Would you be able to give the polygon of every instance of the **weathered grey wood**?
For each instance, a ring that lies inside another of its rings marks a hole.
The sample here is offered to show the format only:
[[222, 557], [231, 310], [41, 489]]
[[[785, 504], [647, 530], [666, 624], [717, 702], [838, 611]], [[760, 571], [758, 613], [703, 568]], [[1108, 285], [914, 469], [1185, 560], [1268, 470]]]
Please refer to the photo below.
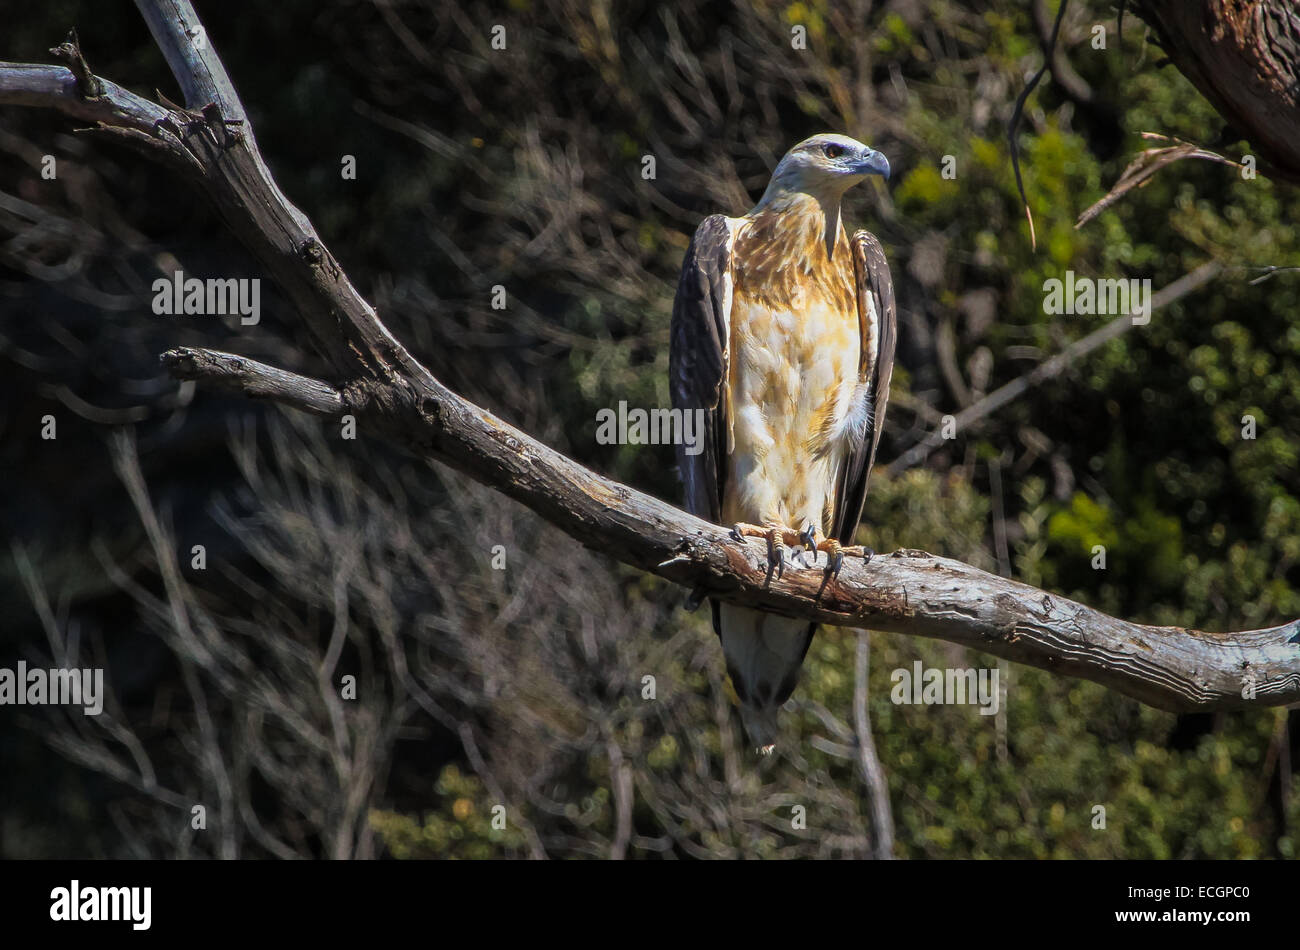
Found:
[[769, 576], [762, 544], [732, 541], [727, 530], [583, 467], [448, 390], [404, 350], [353, 287], [305, 218], [280, 192], [255, 147], [251, 128], [209, 41], [203, 56], [184, 49], [198, 22], [189, 3], [178, 0], [137, 0], [179, 78], [192, 109], [156, 107], [106, 82], [100, 98], [87, 99], [69, 70], [0, 63], [0, 103], [54, 107], [84, 119], [192, 175], [301, 311], [337, 374], [338, 383], [312, 380], [231, 354], [187, 347], [163, 356], [177, 377], [211, 382], [326, 415], [354, 414], [361, 431], [385, 436], [409, 451], [441, 461], [510, 496], [595, 550], [684, 586], [728, 600], [839, 626], [862, 627], [941, 639], [1055, 672], [1090, 679], [1163, 709], [1199, 709], [1300, 702], [1300, 623], [1226, 635], [1136, 624], [949, 559], [909, 549], [846, 563], [838, 579], [827, 579], [820, 567], [788, 568], [781, 578]]
[[205, 349], [182, 347], [163, 353], [162, 362], [176, 379], [202, 380], [213, 386], [237, 390], [250, 398], [264, 398], [320, 415], [341, 416], [348, 406], [340, 393], [331, 385], [233, 354]]
[[154, 125], [169, 116], [166, 108], [136, 95], [102, 78], [102, 90], [99, 96], [89, 99], [83, 93], [76, 77], [68, 67], [38, 64], [0, 63], [5, 103], [57, 109], [69, 115], [88, 121], [102, 121], [147, 134], [152, 134]]

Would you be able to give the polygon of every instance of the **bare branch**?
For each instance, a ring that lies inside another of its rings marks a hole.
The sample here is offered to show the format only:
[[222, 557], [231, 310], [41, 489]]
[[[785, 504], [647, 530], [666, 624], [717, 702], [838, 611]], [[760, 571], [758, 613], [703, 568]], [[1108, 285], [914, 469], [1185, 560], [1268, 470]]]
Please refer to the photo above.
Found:
[[871, 806], [874, 837], [873, 848], [875, 857], [880, 860], [891, 860], [894, 855], [894, 826], [887, 779], [876, 749], [868, 710], [867, 697], [870, 650], [870, 632], [860, 629], [856, 634], [857, 639], [855, 665], [854, 718], [858, 762]]
[[31, 106], [55, 109], [75, 118], [98, 123], [105, 129], [112, 129], [122, 134], [137, 133], [143, 138], [155, 137], [159, 125], [169, 119], [169, 109], [134, 94], [107, 80], [99, 79], [101, 93], [94, 97], [86, 97], [82, 85], [72, 71], [63, 66], [0, 62], [0, 104]]
[[1062, 0], [1050, 34], [1044, 43], [1045, 57], [1042, 65], [1027, 82], [1017, 99], [1007, 129], [1009, 149], [1016, 181], [1029, 226], [1032, 248], [1036, 250], [1036, 238], [1032, 215], [1023, 182], [1020, 166], [1017, 133], [1027, 99], [1051, 65], [1060, 28], [1069, 0]]
[[1079, 215], [1075, 225], [1077, 230], [1093, 219], [1133, 189], [1144, 186], [1151, 177], [1163, 168], [1185, 158], [1197, 158], [1241, 168], [1241, 164], [1195, 144], [1155, 133], [1142, 132], [1144, 138], [1173, 142], [1175, 145], [1144, 150], [1133, 159], [1108, 193]]
[[181, 380], [195, 380], [238, 391], [251, 398], [265, 398], [319, 415], [338, 416], [348, 408], [343, 395], [326, 383], [273, 367], [238, 355], [201, 348], [180, 347], [166, 352], [161, 357], [163, 363], [174, 377]]

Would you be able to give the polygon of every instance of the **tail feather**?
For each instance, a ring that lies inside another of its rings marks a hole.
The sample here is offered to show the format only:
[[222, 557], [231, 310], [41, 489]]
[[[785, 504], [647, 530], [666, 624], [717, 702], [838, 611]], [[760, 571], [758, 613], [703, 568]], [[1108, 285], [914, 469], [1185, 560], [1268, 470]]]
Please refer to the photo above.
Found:
[[795, 689], [803, 660], [809, 648], [817, 625], [804, 620], [782, 617], [762, 611], [725, 604], [714, 604], [715, 627], [721, 639], [727, 669], [740, 702], [741, 717], [749, 737], [763, 753], [770, 752], [778, 733], [778, 711]]

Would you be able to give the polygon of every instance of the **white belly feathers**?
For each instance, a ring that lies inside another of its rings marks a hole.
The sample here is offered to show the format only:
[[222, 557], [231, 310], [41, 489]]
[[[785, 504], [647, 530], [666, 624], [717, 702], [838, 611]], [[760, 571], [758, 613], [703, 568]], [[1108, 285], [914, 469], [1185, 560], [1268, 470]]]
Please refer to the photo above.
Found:
[[724, 521], [790, 526], [800, 529], [813, 522], [823, 534], [831, 532], [836, 483], [850, 448], [862, 441], [869, 424], [870, 396], [868, 384], [858, 382], [860, 333], [857, 315], [840, 313], [818, 296], [792, 300], [790, 309], [775, 309], [738, 294], [732, 305], [729, 378], [731, 398], [731, 453], [723, 505]]

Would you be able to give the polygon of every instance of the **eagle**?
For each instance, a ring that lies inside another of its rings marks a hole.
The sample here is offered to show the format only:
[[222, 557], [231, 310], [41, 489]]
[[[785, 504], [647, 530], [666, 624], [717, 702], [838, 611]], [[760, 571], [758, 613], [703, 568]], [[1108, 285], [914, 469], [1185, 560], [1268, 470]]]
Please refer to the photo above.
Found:
[[[673, 408], [704, 415], [703, 439], [692, 455], [680, 444], [676, 451], [688, 511], [719, 525], [733, 525], [732, 537], [766, 539], [770, 571], [784, 572], [787, 546], [795, 550], [792, 561], [826, 552], [828, 578], [839, 572], [846, 554], [871, 558], [870, 548], [852, 547], [883, 425], [895, 350], [896, 314], [890, 271], [879, 240], [863, 229], [849, 237], [842, 223], [841, 201], [846, 191], [873, 173], [888, 178], [890, 166], [883, 154], [848, 136], [823, 133], [796, 144], [781, 158], [759, 203], [741, 218], [712, 214], [699, 225], [685, 255], [671, 318], [669, 372]], [[778, 710], [792, 694], [817, 624], [711, 600], [712, 617], [747, 733], [761, 754], [770, 754], [776, 742]]]

